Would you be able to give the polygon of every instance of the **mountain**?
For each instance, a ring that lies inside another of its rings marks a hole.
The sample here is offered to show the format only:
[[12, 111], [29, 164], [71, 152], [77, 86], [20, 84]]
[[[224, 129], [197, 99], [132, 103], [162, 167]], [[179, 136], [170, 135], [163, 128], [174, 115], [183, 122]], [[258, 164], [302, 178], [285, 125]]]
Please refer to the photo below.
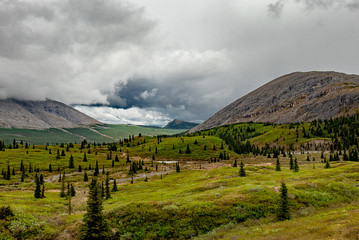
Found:
[[228, 105], [201, 124], [190, 130], [190, 132], [194, 132], [219, 126], [224, 125], [242, 122], [264, 122], [279, 123], [304, 122], [319, 119], [328, 119], [334, 117], [355, 113], [359, 108], [359, 76], [333, 72], [296, 72], [277, 78]]
[[87, 126], [97, 124], [101, 124], [100, 122], [78, 111], [71, 107], [59, 102], [51, 100], [41, 101], [30, 101], [11, 99], [0, 100], [0, 128], [12, 128], [35, 129], [62, 128], [70, 128]]
[[168, 123], [164, 128], [167, 129], [191, 129], [197, 126], [198, 125], [197, 123], [193, 123], [180, 120], [176, 119], [174, 119], [174, 120]]

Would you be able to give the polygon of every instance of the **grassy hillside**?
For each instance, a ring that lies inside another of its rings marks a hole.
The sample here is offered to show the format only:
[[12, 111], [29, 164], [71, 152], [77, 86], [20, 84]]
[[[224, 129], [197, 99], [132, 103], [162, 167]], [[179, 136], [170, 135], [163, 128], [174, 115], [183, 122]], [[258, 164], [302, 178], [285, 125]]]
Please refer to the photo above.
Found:
[[[84, 181], [84, 174], [101, 182], [105, 181], [107, 170], [109, 175], [111, 189], [115, 179], [118, 185], [118, 192], [112, 192], [110, 199], [104, 201], [105, 214], [115, 235], [113, 239], [187, 239], [195, 237], [202, 239], [303, 239], [303, 234], [295, 234], [300, 226], [307, 239], [355, 239], [359, 231], [355, 224], [358, 218], [359, 204], [359, 190], [357, 181], [359, 177], [358, 144], [357, 130], [350, 128], [357, 126], [357, 120], [346, 120], [341, 119], [326, 122], [285, 125], [257, 124], [241, 124], [226, 126], [190, 135], [169, 137], [163, 136], [151, 137], [137, 134], [110, 144], [94, 143], [86, 141], [73, 145], [67, 144], [26, 146], [20, 144], [0, 146], [0, 168], [2, 172], [0, 179], [0, 207], [9, 205], [15, 215], [3, 218], [0, 210], [0, 239], [77, 239], [85, 211], [90, 182]], [[287, 183], [291, 220], [282, 222], [277, 220], [281, 182]], [[121, 130], [120, 126], [113, 130], [107, 126], [98, 127], [94, 131], [74, 128], [72, 134], [93, 136], [97, 131], [105, 135], [118, 134]], [[77, 194], [72, 199], [72, 210], [69, 216], [69, 199], [60, 198], [61, 181], [65, 172], [64, 185], [73, 184]], [[46, 199], [34, 199], [35, 176], [43, 175]], [[246, 177], [239, 177], [239, 163], [244, 162]], [[299, 172], [290, 169], [290, 161], [298, 160]], [[98, 164], [100, 175], [94, 178], [94, 170]], [[71, 155], [74, 160], [74, 168], [69, 168]], [[315, 150], [319, 140], [327, 142]], [[280, 163], [281, 171], [276, 171], [276, 161]], [[175, 167], [178, 161], [179, 169]]]
[[50, 144], [76, 142], [78, 143], [85, 139], [91, 142], [114, 142], [132, 135], [136, 136], [140, 133], [147, 136], [166, 135], [172, 135], [187, 131], [180, 129], [165, 129], [154, 127], [127, 125], [116, 125], [106, 124], [104, 125], [97, 125], [87, 128], [50, 129], [43, 130], [21, 129], [0, 129], [0, 141], [5, 141], [6, 145], [12, 143], [14, 138], [18, 141], [28, 142], [29, 144], [42, 145], [49, 143]]

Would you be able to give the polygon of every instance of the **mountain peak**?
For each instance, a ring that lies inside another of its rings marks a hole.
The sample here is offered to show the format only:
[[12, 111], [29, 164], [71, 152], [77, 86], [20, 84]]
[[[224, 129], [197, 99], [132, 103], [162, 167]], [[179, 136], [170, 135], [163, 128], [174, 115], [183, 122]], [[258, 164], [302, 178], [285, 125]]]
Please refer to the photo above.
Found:
[[230, 104], [221, 110], [204, 122], [191, 130], [190, 133], [223, 125], [232, 124], [242, 122], [265, 122], [278, 123], [305, 122], [317, 119], [328, 119], [334, 117], [355, 113], [359, 108], [359, 76], [335, 72], [296, 72], [277, 78], [262, 86]]
[[0, 128], [14, 128], [37, 129], [60, 128], [70, 128], [100, 124], [100, 122], [88, 116], [65, 104], [60, 102], [48, 99], [44, 101], [33, 101], [13, 99], [8, 99], [4, 100], [0, 100]]
[[182, 120], [176, 119], [175, 119], [170, 122], [163, 128], [168, 129], [190, 129], [198, 125], [197, 123], [187, 122]]

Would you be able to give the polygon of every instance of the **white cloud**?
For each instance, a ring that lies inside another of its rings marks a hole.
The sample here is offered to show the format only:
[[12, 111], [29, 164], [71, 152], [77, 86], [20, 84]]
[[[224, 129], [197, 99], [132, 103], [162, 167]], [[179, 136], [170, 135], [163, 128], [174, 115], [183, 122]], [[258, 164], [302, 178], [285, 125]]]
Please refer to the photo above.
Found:
[[156, 94], [158, 90], [158, 88], [155, 88], [150, 91], [150, 92], [146, 90], [142, 93], [141, 92], [141, 96], [143, 99], [147, 99], [148, 97], [152, 97], [156, 96]]
[[75, 106], [74, 108], [100, 121], [105, 123], [116, 124], [131, 124], [138, 125], [165, 126], [168, 122], [172, 120], [169, 116], [160, 112], [153, 110], [143, 109], [134, 107], [127, 109], [120, 109], [103, 106], [99, 107], [79, 106]]

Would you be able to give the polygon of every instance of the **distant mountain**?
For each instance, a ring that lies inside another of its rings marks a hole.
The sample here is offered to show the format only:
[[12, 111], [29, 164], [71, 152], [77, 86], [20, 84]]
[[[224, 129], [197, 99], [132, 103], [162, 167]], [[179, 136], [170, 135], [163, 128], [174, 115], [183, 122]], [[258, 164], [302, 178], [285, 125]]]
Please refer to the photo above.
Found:
[[331, 72], [296, 72], [278, 78], [264, 85], [230, 104], [221, 110], [204, 122], [189, 131], [194, 132], [219, 126], [224, 125], [242, 122], [266, 122], [279, 123], [304, 122], [319, 119], [325, 119], [354, 113], [359, 110], [359, 75], [348, 75], [343, 73]]
[[34, 129], [63, 128], [70, 128], [87, 126], [97, 124], [101, 124], [100, 122], [86, 115], [63, 103], [51, 100], [41, 101], [30, 101], [11, 99], [0, 100], [0, 128], [11, 128]]
[[188, 122], [176, 119], [174, 119], [174, 120], [168, 123], [164, 128], [167, 129], [191, 129], [199, 124], [196, 123]]

